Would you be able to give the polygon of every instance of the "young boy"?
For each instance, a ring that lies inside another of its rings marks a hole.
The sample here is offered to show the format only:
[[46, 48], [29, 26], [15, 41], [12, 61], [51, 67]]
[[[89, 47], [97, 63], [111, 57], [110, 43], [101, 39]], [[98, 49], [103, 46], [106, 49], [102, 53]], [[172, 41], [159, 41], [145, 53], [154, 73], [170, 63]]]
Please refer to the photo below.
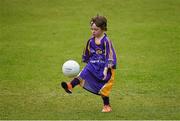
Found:
[[61, 85], [64, 90], [68, 93], [72, 93], [72, 88], [76, 87], [75, 86], [80, 84], [83, 88], [93, 93], [101, 96], [104, 104], [102, 111], [103, 112], [110, 112], [112, 111], [109, 100], [109, 94], [112, 88], [116, 66], [116, 54], [112, 45], [112, 43], [107, 36], [105, 32], [106, 30], [107, 32], [107, 19], [103, 16], [101, 16], [97, 15], [91, 19], [90, 23], [92, 34], [92, 36], [88, 41], [83, 53], [82, 60], [83, 62], [87, 63], [86, 65], [77, 77], [76, 77], [71, 81], [67, 83], [62, 81]]

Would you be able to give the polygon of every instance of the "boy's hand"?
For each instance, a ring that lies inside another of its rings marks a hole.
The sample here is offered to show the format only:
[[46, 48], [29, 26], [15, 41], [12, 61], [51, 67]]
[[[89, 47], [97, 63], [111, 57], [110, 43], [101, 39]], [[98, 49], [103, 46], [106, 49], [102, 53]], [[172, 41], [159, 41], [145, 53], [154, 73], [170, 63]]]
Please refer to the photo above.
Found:
[[105, 80], [107, 75], [108, 68], [106, 67], [105, 66], [103, 73], [104, 77], [103, 80]]

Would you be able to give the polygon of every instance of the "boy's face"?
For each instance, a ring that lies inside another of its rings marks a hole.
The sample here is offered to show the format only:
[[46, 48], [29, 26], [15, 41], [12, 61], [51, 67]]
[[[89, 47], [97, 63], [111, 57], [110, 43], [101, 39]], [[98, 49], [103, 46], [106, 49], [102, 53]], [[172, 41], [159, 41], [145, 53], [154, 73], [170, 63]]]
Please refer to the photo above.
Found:
[[104, 33], [104, 32], [99, 26], [98, 28], [94, 22], [91, 26], [91, 31], [93, 36], [96, 37], [101, 37]]

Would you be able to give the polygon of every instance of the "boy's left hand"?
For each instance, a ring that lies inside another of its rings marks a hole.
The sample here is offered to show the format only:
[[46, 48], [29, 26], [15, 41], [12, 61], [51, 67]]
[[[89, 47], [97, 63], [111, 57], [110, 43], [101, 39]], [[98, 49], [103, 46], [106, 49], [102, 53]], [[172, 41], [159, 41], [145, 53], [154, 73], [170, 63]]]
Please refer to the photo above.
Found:
[[108, 69], [109, 68], [105, 67], [103, 73], [104, 77], [103, 80], [105, 80], [107, 76], [107, 73]]

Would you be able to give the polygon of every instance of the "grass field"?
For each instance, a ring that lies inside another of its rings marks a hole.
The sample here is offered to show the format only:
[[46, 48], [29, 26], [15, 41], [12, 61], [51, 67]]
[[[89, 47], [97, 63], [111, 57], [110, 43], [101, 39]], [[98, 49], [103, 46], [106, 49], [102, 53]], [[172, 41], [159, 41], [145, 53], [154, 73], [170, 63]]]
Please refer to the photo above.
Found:
[[[51, 120], [58, 119], [76, 119], [107, 120], [128, 119], [132, 120], [141, 119], [167, 119], [175, 119], [180, 120], [180, 26], [180, 0], [87, 0], [0, 0], [0, 120], [11, 119], [25, 120], [30, 119], [47, 119]], [[107, 33], [112, 40], [117, 53], [118, 65], [114, 86], [110, 96], [113, 112], [107, 114], [101, 113], [102, 101], [99, 97], [88, 92], [79, 87], [75, 88], [72, 95], [67, 95], [59, 86], [60, 82], [64, 80], [71, 80], [63, 76], [61, 69], [62, 64], [69, 59], [73, 59], [79, 61], [81, 68], [85, 65], [81, 61], [81, 55], [86, 41], [91, 35], [89, 27], [89, 19], [97, 14], [104, 15], [108, 18], [108, 31]]]

